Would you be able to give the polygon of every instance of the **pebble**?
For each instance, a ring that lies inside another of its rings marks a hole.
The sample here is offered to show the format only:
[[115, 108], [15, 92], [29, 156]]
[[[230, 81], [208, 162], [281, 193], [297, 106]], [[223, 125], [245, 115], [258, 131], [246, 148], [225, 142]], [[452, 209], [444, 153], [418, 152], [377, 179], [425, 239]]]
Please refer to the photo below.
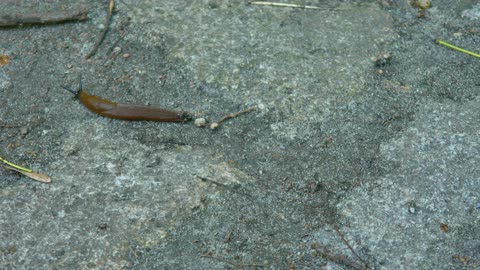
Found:
[[409, 0], [411, 6], [417, 7], [421, 9], [426, 9], [430, 7], [431, 3], [431, 1], [429, 0]]
[[194, 124], [198, 127], [204, 126], [206, 123], [206, 122], [205, 118], [197, 118], [196, 120], [195, 118]]

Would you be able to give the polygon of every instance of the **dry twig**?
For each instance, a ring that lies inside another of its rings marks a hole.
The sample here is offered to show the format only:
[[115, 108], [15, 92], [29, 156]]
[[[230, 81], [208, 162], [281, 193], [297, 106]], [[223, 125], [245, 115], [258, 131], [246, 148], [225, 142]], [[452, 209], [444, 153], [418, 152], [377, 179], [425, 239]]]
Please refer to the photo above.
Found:
[[262, 267], [262, 268], [266, 267], [265, 265], [253, 264], [239, 264], [228, 260], [220, 257], [216, 257], [211, 255], [205, 254], [207, 255], [201, 255], [200, 257], [206, 258], [210, 258], [226, 263], [231, 265], [237, 268], [258, 267]]
[[56, 12], [48, 14], [22, 14], [8, 15], [0, 16], [0, 27], [9, 27], [20, 26], [26, 24], [46, 24], [61, 23], [69, 21], [82, 21], [87, 19], [88, 12], [85, 6], [81, 6], [80, 8], [74, 11], [68, 12]]
[[336, 226], [335, 230], [344, 243], [355, 256], [361, 263], [361, 264], [354, 261], [345, 256], [340, 254], [336, 254], [327, 249], [328, 248], [323, 247], [318, 243], [313, 243], [311, 246], [312, 249], [314, 249], [328, 260], [338, 264], [345, 265], [357, 270], [364, 270], [369, 269], [368, 265], [354, 250]]
[[354, 250], [350, 245], [343, 235], [339, 230], [338, 227], [334, 227], [335, 230], [342, 240], [347, 246], [350, 250], [363, 264], [366, 270], [367, 268], [368, 270], [368, 265]]
[[285, 3], [272, 2], [264, 1], [252, 1], [247, 4], [254, 5], [272, 6], [275, 7], [282, 7], [299, 8], [308, 9], [327, 10], [332, 10], [337, 9], [339, 8], [320, 7], [315, 6], [301, 5]]
[[0, 128], [19, 128], [25, 126], [23, 125], [10, 125], [5, 123], [1, 120], [0, 119], [1, 124], [0, 122]]
[[90, 52], [85, 57], [85, 59], [88, 59], [94, 55], [103, 41], [105, 36], [108, 31], [109, 25], [113, 12], [114, 7], [115, 5], [114, 0], [108, 0], [108, 6], [107, 15], [104, 28], [99, 37], [99, 38]]
[[219, 125], [228, 120], [236, 117], [241, 114], [247, 113], [257, 108], [256, 104], [255, 106], [253, 106], [244, 110], [234, 113], [232, 113], [226, 116], [215, 122], [211, 123], [206, 123], [198, 124], [198, 126], [203, 127], [207, 127], [211, 129], [215, 129], [219, 127]]
[[357, 270], [365, 270], [366, 268], [362, 265], [354, 261], [343, 255], [334, 253], [324, 247], [322, 247], [319, 243], [315, 243], [311, 245], [311, 248], [314, 249], [328, 260], [338, 264], [345, 265]]
[[250, 194], [245, 193], [232, 188], [227, 185], [221, 183], [205, 177], [199, 176], [197, 175], [196, 177], [202, 181], [204, 182], [208, 182], [234, 193], [244, 196], [248, 199], [252, 201], [254, 201], [253, 200]]

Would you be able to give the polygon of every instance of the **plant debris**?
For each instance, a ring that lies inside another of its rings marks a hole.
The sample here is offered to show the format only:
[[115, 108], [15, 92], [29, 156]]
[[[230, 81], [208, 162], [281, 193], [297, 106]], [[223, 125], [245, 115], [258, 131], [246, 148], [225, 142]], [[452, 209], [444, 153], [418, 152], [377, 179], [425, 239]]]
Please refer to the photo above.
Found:
[[10, 62], [10, 58], [6, 55], [0, 54], [0, 66], [4, 66], [6, 65]]
[[255, 106], [253, 106], [244, 110], [234, 113], [228, 115], [215, 122], [211, 123], [206, 123], [206, 120], [203, 118], [199, 118], [195, 120], [195, 125], [197, 125], [199, 127], [207, 127], [211, 129], [215, 129], [219, 127], [219, 125], [226, 121], [227, 120], [234, 118], [241, 114], [247, 113], [257, 108], [256, 104]]
[[108, 31], [109, 27], [108, 28], [113, 12], [113, 11], [115, 4], [114, 0], [109, 0], [108, 3], [107, 15], [104, 28], [99, 37], [99, 38], [90, 52], [85, 57], [85, 59], [88, 59], [94, 55], [103, 41], [105, 36]]
[[332, 10], [337, 9], [339, 8], [320, 7], [315, 6], [301, 5], [285, 3], [274, 2], [262, 1], [252, 1], [247, 4], [252, 5], [260, 5], [267, 6], [282, 7], [299, 8], [308, 9], [327, 10]]
[[464, 49], [453, 45], [441, 40], [437, 39], [435, 41], [436, 43], [447, 47], [454, 50], [470, 55], [475, 57], [480, 58], [480, 54], [475, 53]]
[[45, 183], [50, 183], [51, 181], [50, 177], [46, 175], [35, 172], [34, 172], [30, 169], [17, 165], [4, 159], [0, 157], [0, 161], [4, 163], [5, 164], [4, 168], [18, 172], [34, 180]]
[[46, 24], [61, 23], [71, 21], [82, 21], [87, 19], [88, 12], [85, 6], [81, 6], [79, 9], [72, 11], [68, 12], [55, 12], [47, 14], [24, 14], [6, 15], [0, 16], [0, 27], [8, 27], [21, 26], [27, 24]]

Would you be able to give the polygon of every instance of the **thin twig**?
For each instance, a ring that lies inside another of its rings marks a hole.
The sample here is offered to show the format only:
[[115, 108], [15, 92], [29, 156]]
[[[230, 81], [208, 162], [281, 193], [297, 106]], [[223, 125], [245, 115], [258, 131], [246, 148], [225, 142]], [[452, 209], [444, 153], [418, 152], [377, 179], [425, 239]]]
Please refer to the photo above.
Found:
[[339, 231], [338, 227], [335, 226], [335, 230], [342, 240], [347, 246], [350, 250], [363, 264], [365, 268], [368, 268], [368, 264], [357, 254], [348, 242], [340, 231]]
[[17, 128], [25, 126], [23, 125], [12, 125], [4, 124], [0, 124], [0, 128]]
[[2, 162], [6, 165], [10, 167], [15, 168], [22, 171], [28, 172], [32, 172], [32, 170], [21, 166], [13, 163], [7, 160], [2, 158], [1, 156], [0, 158], [0, 162]]
[[362, 265], [350, 259], [343, 255], [334, 253], [324, 247], [320, 246], [320, 244], [318, 243], [313, 243], [311, 246], [312, 249], [314, 249], [328, 260], [338, 264], [345, 265], [357, 270], [365, 270], [366, 268]]
[[26, 24], [46, 24], [61, 23], [69, 21], [82, 21], [87, 19], [88, 12], [85, 6], [80, 6], [80, 8], [76, 10], [69, 12], [57, 12], [46, 14], [22, 14], [18, 13], [14, 15], [6, 15], [0, 16], [0, 27], [9, 27], [18, 26]]
[[201, 126], [207, 127], [211, 129], [215, 129], [219, 127], [219, 125], [226, 121], [227, 120], [234, 118], [241, 114], [247, 113], [257, 108], [256, 104], [255, 106], [253, 106], [244, 110], [234, 113], [228, 115], [215, 122], [209, 124], [205, 124]]
[[250, 194], [249, 194], [233, 189], [226, 185], [208, 178], [200, 176], [197, 175], [196, 177], [202, 181], [204, 182], [208, 182], [216, 185], [222, 188], [237, 194], [244, 196], [248, 199], [252, 201], [253, 201], [253, 199]]
[[470, 55], [475, 57], [480, 58], [480, 54], [475, 53], [464, 49], [453, 45], [441, 40], [437, 39], [435, 41], [436, 43], [447, 47], [454, 50]]
[[229, 264], [238, 268], [255, 267], [266, 267], [265, 265], [253, 264], [238, 264], [234, 262], [228, 260], [220, 257], [216, 257], [211, 255], [200, 255], [200, 257], [207, 258], [215, 259], [216, 260]]
[[227, 243], [231, 241], [232, 237], [233, 229], [230, 229], [227, 233], [224, 239], [224, 243]]
[[327, 10], [332, 10], [337, 9], [339, 8], [320, 7], [314, 6], [302, 5], [283, 3], [276, 2], [260, 1], [252, 1], [247, 4], [254, 5], [272, 6], [277, 7], [282, 7], [299, 8], [308, 9]]
[[223, 184], [208, 178], [200, 176], [197, 175], [197, 179], [198, 177], [201, 181], [208, 182], [212, 183], [223, 188], [229, 189], [228, 188], [225, 184]]
[[109, 27], [109, 25], [113, 12], [114, 7], [115, 5], [114, 0], [108, 0], [108, 6], [107, 15], [104, 28], [99, 37], [99, 38], [90, 52], [85, 57], [85, 59], [88, 59], [94, 55], [103, 41], [105, 36], [108, 31]]

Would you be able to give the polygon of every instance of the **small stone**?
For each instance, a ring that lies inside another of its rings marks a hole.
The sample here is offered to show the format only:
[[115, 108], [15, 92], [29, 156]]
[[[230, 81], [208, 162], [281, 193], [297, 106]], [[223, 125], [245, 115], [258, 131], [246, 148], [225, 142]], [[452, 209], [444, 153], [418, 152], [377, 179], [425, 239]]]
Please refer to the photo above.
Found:
[[116, 46], [113, 50], [113, 52], [118, 53], [121, 51], [121, 48], [117, 46], [117, 48]]
[[463, 34], [460, 32], [456, 32], [452, 34], [454, 35], [453, 36], [456, 38], [461, 38]]
[[125, 53], [124, 55], [123, 53], [123, 58], [129, 58], [131, 55], [127, 53]]
[[194, 124], [198, 127], [204, 126], [206, 123], [206, 122], [205, 118], [197, 118], [196, 120], [195, 118]]
[[27, 128], [26, 127], [22, 127], [20, 130], [20, 134], [23, 136], [27, 134], [28, 132]]
[[421, 9], [426, 9], [430, 7], [431, 3], [431, 1], [429, 0], [409, 0], [411, 6], [417, 7]]

